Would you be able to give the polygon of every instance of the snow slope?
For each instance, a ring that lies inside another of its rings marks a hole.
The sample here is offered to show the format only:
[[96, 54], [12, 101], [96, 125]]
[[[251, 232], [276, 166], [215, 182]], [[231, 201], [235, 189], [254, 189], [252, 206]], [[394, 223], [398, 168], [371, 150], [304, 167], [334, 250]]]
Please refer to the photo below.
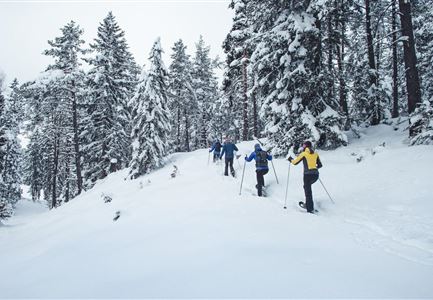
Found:
[[[407, 147], [403, 142], [405, 134], [385, 125], [369, 129], [348, 147], [320, 153], [324, 166], [321, 170], [321, 179], [337, 204], [332, 204], [319, 182], [312, 187], [319, 215], [306, 214], [297, 207], [297, 202], [303, 199], [302, 166], [291, 167], [287, 210], [283, 209], [288, 163], [281, 159], [273, 161], [281, 184], [276, 184], [272, 169], [264, 179], [269, 186], [267, 199], [253, 196], [255, 182], [254, 163], [246, 164], [244, 187], [239, 197], [242, 161], [235, 163], [239, 178], [222, 177], [222, 165], [207, 165], [207, 150], [172, 155], [171, 159], [179, 168], [178, 176], [170, 179], [171, 164], [145, 177], [132, 181], [125, 181], [126, 173], [122, 171], [108, 177], [90, 191], [57, 209], [50, 211], [36, 207], [27, 201], [22, 201], [15, 217], [0, 228], [0, 297], [11, 298], [53, 298], [141, 297], [214, 298], [339, 297], [412, 298], [433, 297], [433, 187], [431, 180], [433, 161], [433, 148], [425, 146]], [[250, 153], [254, 142], [238, 144], [241, 154]], [[102, 194], [112, 196], [113, 202], [104, 203]], [[116, 210], [121, 212], [120, 218], [113, 222]]]

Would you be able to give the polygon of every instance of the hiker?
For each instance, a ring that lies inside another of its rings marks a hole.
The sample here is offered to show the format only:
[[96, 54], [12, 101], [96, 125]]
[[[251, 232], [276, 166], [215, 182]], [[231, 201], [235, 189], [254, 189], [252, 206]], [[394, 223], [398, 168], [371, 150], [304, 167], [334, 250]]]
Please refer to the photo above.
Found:
[[269, 170], [268, 165], [268, 160], [272, 160], [272, 156], [267, 153], [266, 151], [262, 150], [260, 144], [255, 144], [254, 148], [255, 150], [251, 153], [249, 157], [245, 156], [245, 161], [249, 162], [255, 159], [256, 163], [256, 169], [257, 183], [256, 187], [258, 192], [258, 196], [262, 197], [262, 191], [265, 185], [264, 180], [264, 175], [268, 173]]
[[234, 178], [235, 176], [235, 171], [233, 167], [234, 151], [238, 151], [238, 149], [234, 143], [233, 144], [230, 138], [226, 138], [226, 139], [222, 148], [222, 153], [221, 151], [220, 160], [225, 154], [225, 168], [224, 175], [228, 177], [228, 166], [230, 166], [231, 174]]
[[319, 177], [319, 173], [318, 169], [322, 167], [322, 163], [321, 162], [318, 154], [314, 150], [310, 141], [305, 141], [303, 144], [303, 150], [299, 156], [293, 159], [290, 155], [288, 159], [293, 165], [296, 165], [302, 161], [304, 166], [304, 175], [303, 179], [304, 183], [305, 199], [306, 200], [305, 207], [307, 210], [307, 212], [314, 213], [314, 205], [312, 193], [312, 184], [316, 182]]
[[211, 149], [208, 151], [211, 152], [213, 151], [213, 160], [214, 164], [219, 158], [220, 160], [220, 154], [222, 146], [219, 140], [217, 138], [212, 145]]

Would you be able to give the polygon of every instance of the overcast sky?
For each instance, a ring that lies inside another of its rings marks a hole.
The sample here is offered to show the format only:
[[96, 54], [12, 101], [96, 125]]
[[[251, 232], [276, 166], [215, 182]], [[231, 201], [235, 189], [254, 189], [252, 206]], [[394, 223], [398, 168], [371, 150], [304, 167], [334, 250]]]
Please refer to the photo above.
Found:
[[0, 0], [0, 71], [6, 75], [6, 85], [16, 76], [21, 83], [35, 78], [53, 61], [48, 57], [42, 55], [43, 50], [48, 49], [48, 40], [52, 40], [61, 34], [60, 28], [67, 24], [70, 20], [74, 20], [84, 31], [83, 39], [87, 42], [92, 42], [96, 35], [99, 24], [109, 11], [113, 12], [119, 25], [125, 32], [127, 41], [136, 60], [140, 65], [147, 64], [147, 58], [154, 40], [160, 35], [163, 48], [165, 52], [164, 60], [168, 68], [172, 45], [180, 38], [185, 42], [189, 54], [193, 56], [195, 49], [195, 44], [202, 34], [207, 45], [211, 45], [211, 56], [225, 58], [220, 45], [231, 28], [232, 18], [232, 12], [228, 7], [230, 0], [122, 0], [111, 1], [93, 0], [89, 1], [83, 0], [24, 0]]

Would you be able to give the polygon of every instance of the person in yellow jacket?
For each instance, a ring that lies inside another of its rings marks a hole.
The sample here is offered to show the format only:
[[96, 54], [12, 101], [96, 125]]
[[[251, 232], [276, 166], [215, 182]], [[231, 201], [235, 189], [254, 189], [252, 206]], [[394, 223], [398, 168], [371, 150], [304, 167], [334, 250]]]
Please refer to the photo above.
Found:
[[288, 159], [293, 165], [299, 164], [302, 160], [304, 167], [304, 175], [303, 179], [304, 183], [304, 189], [306, 201], [305, 206], [307, 212], [314, 213], [314, 205], [312, 193], [312, 184], [316, 182], [319, 177], [319, 173], [318, 169], [322, 167], [322, 163], [321, 162], [318, 154], [314, 150], [310, 141], [305, 141], [303, 144], [303, 150], [300, 155], [293, 159], [290, 155]]

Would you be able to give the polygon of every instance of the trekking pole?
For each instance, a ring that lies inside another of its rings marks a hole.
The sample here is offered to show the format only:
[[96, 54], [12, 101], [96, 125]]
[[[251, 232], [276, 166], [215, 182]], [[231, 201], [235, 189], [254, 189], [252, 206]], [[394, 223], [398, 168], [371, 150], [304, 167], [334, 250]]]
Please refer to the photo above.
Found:
[[336, 203], [334, 201], [328, 192], [320, 178], [319, 179], [319, 180], [322, 185], [322, 186], [327, 194], [328, 194], [329, 198], [334, 205]]
[[275, 175], [277, 184], [279, 184], [278, 178], [276, 173], [274, 165], [272, 160], [271, 159], [271, 164]]
[[244, 176], [245, 168], [246, 164], [246, 160], [245, 160], [243, 169], [241, 182], [239, 195], [241, 195], [242, 188]]
[[284, 207], [282, 208], [287, 209], [287, 199], [288, 191], [289, 181], [290, 171], [291, 163], [289, 163], [288, 171], [287, 180], [286, 186], [285, 199]]

